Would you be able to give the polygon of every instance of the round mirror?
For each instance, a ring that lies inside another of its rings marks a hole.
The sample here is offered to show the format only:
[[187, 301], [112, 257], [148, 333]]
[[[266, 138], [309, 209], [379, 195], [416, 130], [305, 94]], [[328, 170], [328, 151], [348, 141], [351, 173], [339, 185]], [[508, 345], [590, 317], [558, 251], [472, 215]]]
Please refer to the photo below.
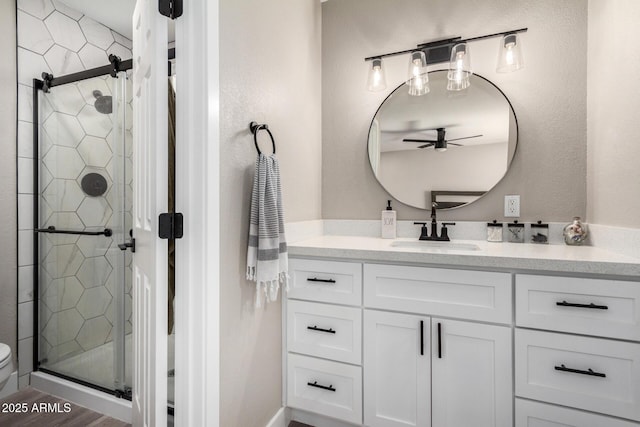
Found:
[[470, 86], [463, 91], [455, 92], [447, 91], [447, 71], [429, 72], [430, 93], [420, 96], [409, 95], [407, 85], [403, 84], [394, 90], [383, 102], [374, 116], [369, 130], [368, 147], [369, 159], [374, 175], [387, 192], [402, 203], [418, 208], [429, 209], [435, 201], [439, 210], [462, 206], [477, 200], [493, 188], [505, 175], [515, 154], [518, 134], [517, 120], [511, 104], [501, 90], [488, 80], [478, 75], [471, 75]]

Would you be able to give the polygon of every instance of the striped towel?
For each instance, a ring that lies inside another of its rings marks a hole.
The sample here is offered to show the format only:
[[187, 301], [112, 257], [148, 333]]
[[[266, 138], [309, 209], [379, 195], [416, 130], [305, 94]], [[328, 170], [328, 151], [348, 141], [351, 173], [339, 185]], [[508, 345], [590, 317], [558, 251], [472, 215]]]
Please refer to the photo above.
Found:
[[275, 155], [266, 156], [259, 153], [256, 164], [251, 203], [251, 211], [247, 257], [247, 279], [256, 282], [256, 293], [255, 306], [260, 308], [263, 298], [268, 302], [276, 301], [281, 282], [288, 292], [288, 262], [287, 247], [284, 231], [284, 220], [282, 204], [282, 198], [278, 160]]

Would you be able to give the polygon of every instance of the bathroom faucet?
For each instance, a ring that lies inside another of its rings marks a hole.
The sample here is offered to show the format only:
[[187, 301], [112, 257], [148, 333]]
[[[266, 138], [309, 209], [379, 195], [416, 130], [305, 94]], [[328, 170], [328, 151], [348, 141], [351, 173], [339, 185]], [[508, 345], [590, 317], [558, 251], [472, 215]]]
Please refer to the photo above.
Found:
[[431, 212], [431, 234], [429, 237], [426, 222], [414, 222], [414, 224], [422, 225], [421, 230], [421, 234], [418, 240], [439, 241], [450, 241], [448, 234], [447, 226], [456, 224], [453, 222], [443, 222], [440, 235], [438, 237], [436, 207], [437, 209], [438, 203], [433, 201]]
[[436, 209], [438, 205], [438, 203], [434, 201], [433, 203], [432, 201], [431, 216], [431, 238], [433, 238], [437, 239], [438, 237], [437, 226]]

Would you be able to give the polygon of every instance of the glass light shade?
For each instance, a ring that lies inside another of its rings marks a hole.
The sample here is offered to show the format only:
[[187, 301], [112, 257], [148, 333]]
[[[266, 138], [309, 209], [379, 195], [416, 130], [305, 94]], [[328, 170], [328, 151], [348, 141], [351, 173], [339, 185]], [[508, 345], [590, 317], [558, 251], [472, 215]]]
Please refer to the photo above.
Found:
[[447, 142], [443, 140], [441, 142], [439, 139], [439, 141], [435, 143], [434, 150], [438, 152], [443, 152], [447, 151]]
[[382, 63], [382, 59], [373, 59], [371, 67], [369, 71], [367, 86], [368, 90], [373, 92], [380, 91], [386, 89], [386, 80], [384, 70]]
[[502, 73], [516, 71], [520, 69], [524, 66], [521, 50], [521, 44], [520, 40], [517, 36], [517, 34], [506, 34], [500, 41], [498, 61], [496, 71]]
[[424, 51], [411, 52], [408, 73], [408, 78], [406, 83], [409, 87], [409, 94], [413, 96], [419, 96], [427, 94], [430, 90], [429, 85], [426, 57]]
[[447, 90], [452, 91], [458, 91], [466, 89], [470, 86], [470, 76], [473, 74], [471, 69], [470, 52], [466, 43], [461, 43], [456, 45], [452, 48], [448, 76]]

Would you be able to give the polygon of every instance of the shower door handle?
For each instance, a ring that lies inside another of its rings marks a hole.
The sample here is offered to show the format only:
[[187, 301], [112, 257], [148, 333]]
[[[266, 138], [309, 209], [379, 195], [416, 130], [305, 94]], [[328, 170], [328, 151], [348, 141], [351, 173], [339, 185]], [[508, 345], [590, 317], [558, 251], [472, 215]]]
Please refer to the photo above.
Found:
[[96, 236], [103, 235], [109, 237], [113, 235], [112, 229], [106, 228], [102, 231], [84, 231], [64, 230], [60, 230], [55, 228], [55, 226], [50, 226], [46, 228], [40, 228], [33, 230], [37, 233], [60, 234], [79, 235]]
[[135, 238], [131, 238], [131, 240], [122, 244], [118, 244], [119, 249], [123, 251], [125, 251], [129, 248], [130, 248], [132, 253], [135, 253], [135, 249], [136, 247], [135, 242]]

